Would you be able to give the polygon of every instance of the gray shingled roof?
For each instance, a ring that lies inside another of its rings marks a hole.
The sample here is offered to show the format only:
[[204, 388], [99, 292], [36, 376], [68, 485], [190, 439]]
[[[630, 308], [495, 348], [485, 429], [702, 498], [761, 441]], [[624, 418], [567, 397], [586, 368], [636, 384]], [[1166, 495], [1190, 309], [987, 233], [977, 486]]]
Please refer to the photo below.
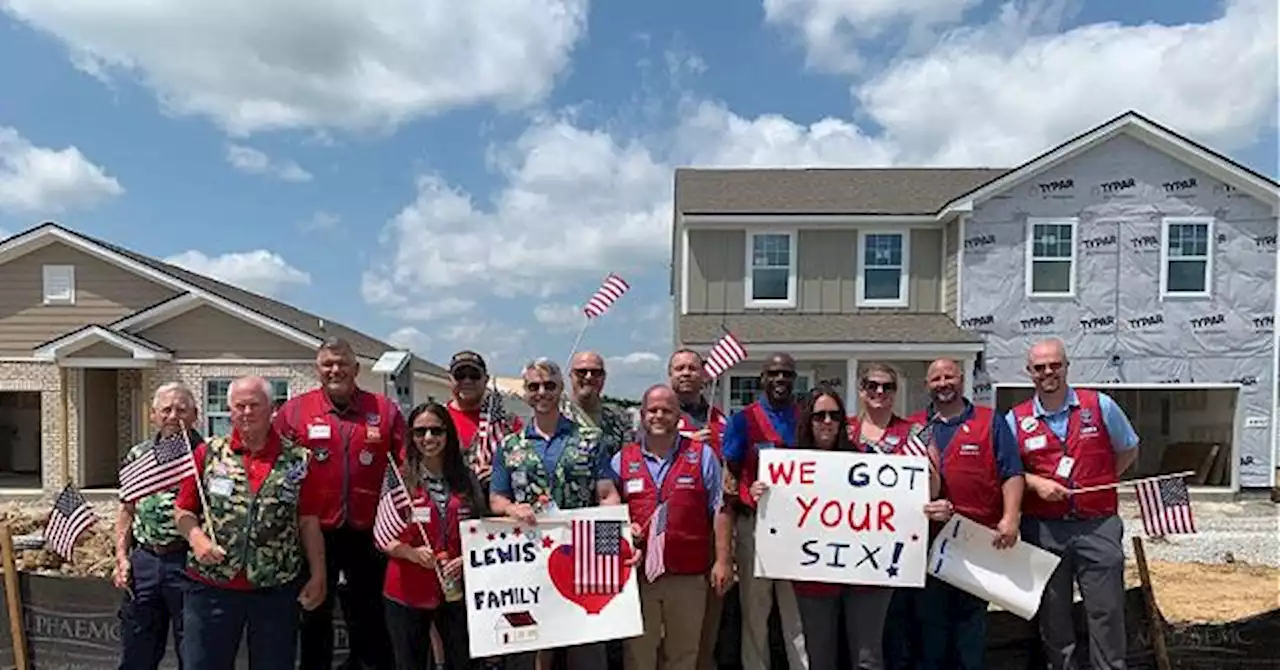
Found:
[[699, 314], [678, 316], [679, 339], [682, 343], [691, 345], [712, 343], [719, 339], [726, 328], [745, 344], [831, 343], [836, 342], [863, 343], [961, 344], [983, 342], [980, 335], [959, 328], [945, 313], [928, 313], [877, 312], [856, 314], [810, 314], [790, 312], [765, 312], [744, 314]]
[[675, 210], [684, 214], [847, 214], [870, 215], [934, 215], [948, 202], [1009, 172], [1010, 168], [912, 168], [722, 169], [679, 168], [675, 177]]

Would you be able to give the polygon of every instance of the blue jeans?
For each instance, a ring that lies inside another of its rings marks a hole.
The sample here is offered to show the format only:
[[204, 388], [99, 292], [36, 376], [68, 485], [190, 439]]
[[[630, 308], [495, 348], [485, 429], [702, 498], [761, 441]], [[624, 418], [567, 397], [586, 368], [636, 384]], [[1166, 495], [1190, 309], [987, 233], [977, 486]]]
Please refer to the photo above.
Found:
[[189, 579], [184, 608], [184, 637], [182, 652], [186, 670], [234, 670], [242, 636], [247, 631], [249, 670], [290, 670], [295, 667], [298, 647], [298, 630], [301, 609], [297, 599], [301, 587], [298, 583], [246, 591], [222, 588]]
[[922, 652], [919, 666], [920, 670], [981, 670], [985, 667], [986, 625], [988, 605], [986, 601], [933, 577], [928, 577], [921, 598], [922, 609], [918, 610], [922, 640]]
[[144, 548], [135, 548], [130, 555], [130, 588], [133, 596], [126, 595], [120, 609], [122, 653], [119, 670], [157, 670], [164, 656], [171, 631], [179, 670], [183, 670], [181, 651], [183, 632], [183, 594], [186, 582], [183, 575], [187, 552], [180, 550], [159, 554]]

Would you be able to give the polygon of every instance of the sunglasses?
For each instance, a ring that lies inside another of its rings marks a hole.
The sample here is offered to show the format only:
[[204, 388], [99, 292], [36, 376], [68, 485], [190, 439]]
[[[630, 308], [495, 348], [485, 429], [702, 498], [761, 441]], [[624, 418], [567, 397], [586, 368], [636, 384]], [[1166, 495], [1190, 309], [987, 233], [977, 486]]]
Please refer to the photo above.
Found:
[[578, 368], [571, 371], [577, 377], [583, 378], [598, 377], [604, 377], [604, 370], [600, 368]]
[[415, 437], [421, 438], [429, 435], [438, 437], [446, 434], [446, 428], [442, 426], [428, 426], [424, 427], [413, 427], [412, 432]]
[[881, 392], [886, 393], [894, 393], [897, 389], [897, 382], [879, 382], [872, 380], [863, 380], [860, 387], [865, 391], [869, 393]]
[[788, 370], [766, 370], [764, 373], [765, 377], [770, 378], [795, 379], [796, 374], [794, 371]]
[[826, 410], [824, 411], [816, 411], [812, 412], [811, 417], [812, 421], [822, 423], [829, 422], [840, 422], [843, 418], [841, 412], [837, 410]]
[[483, 373], [477, 370], [471, 369], [455, 371], [452, 376], [455, 381], [477, 381], [483, 379]]
[[1042, 374], [1056, 372], [1062, 369], [1064, 363], [1058, 362], [1051, 362], [1049, 363], [1035, 364], [1030, 366], [1035, 373]]
[[544, 382], [526, 382], [524, 388], [531, 393], [537, 393], [541, 391], [553, 392], [557, 390], [558, 384], [553, 381], [548, 381]]

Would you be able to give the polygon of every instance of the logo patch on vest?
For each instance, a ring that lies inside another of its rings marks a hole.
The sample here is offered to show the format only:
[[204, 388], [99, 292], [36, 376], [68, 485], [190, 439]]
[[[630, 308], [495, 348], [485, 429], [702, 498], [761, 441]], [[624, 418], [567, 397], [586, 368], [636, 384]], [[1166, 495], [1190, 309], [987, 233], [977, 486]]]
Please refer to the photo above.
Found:
[[380, 429], [377, 425], [367, 425], [366, 430], [366, 441], [373, 442], [380, 441], [381, 438]]
[[1037, 428], [1039, 421], [1035, 416], [1026, 416], [1021, 419], [1019, 425], [1023, 432], [1032, 432]]
[[314, 450], [315, 459], [319, 462], [324, 462], [328, 460], [330, 453], [328, 448], [321, 447]]
[[1028, 451], [1033, 451], [1044, 448], [1047, 444], [1047, 439], [1045, 435], [1037, 435], [1027, 438], [1024, 442], [1024, 448]]
[[361, 465], [368, 466], [372, 464], [373, 460], [373, 453], [368, 450], [362, 450], [358, 457]]
[[1090, 408], [1082, 408], [1080, 411], [1080, 418], [1082, 423], [1089, 424], [1093, 424], [1093, 417], [1092, 412]]
[[637, 461], [628, 462], [628, 466], [627, 470], [628, 474], [634, 474], [639, 472], [640, 470], [641, 463]]
[[380, 415], [377, 413], [367, 413], [366, 416], [366, 425], [375, 427], [380, 425]]
[[975, 444], [960, 444], [960, 453], [968, 455], [976, 455], [980, 449], [979, 445]]
[[685, 452], [685, 458], [688, 462], [693, 463], [697, 462], [698, 457], [698, 453], [694, 450], [690, 450]]

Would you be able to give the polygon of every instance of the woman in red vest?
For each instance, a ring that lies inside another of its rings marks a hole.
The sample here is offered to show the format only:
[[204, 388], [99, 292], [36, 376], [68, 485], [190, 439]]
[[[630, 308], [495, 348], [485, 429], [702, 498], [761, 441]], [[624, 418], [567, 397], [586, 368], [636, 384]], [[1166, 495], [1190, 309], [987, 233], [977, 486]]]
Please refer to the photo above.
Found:
[[[462, 570], [460, 521], [482, 517], [488, 509], [477, 478], [464, 460], [456, 428], [445, 406], [428, 402], [413, 409], [408, 418], [409, 427], [402, 476], [412, 504], [408, 526], [397, 539], [380, 548], [390, 556], [384, 584], [385, 617], [398, 670], [420, 670], [443, 667], [451, 670], [471, 667], [465, 608], [461, 588]], [[430, 633], [433, 623], [443, 643], [445, 658], [432, 660]], [[445, 590], [440, 577], [457, 588]]]

